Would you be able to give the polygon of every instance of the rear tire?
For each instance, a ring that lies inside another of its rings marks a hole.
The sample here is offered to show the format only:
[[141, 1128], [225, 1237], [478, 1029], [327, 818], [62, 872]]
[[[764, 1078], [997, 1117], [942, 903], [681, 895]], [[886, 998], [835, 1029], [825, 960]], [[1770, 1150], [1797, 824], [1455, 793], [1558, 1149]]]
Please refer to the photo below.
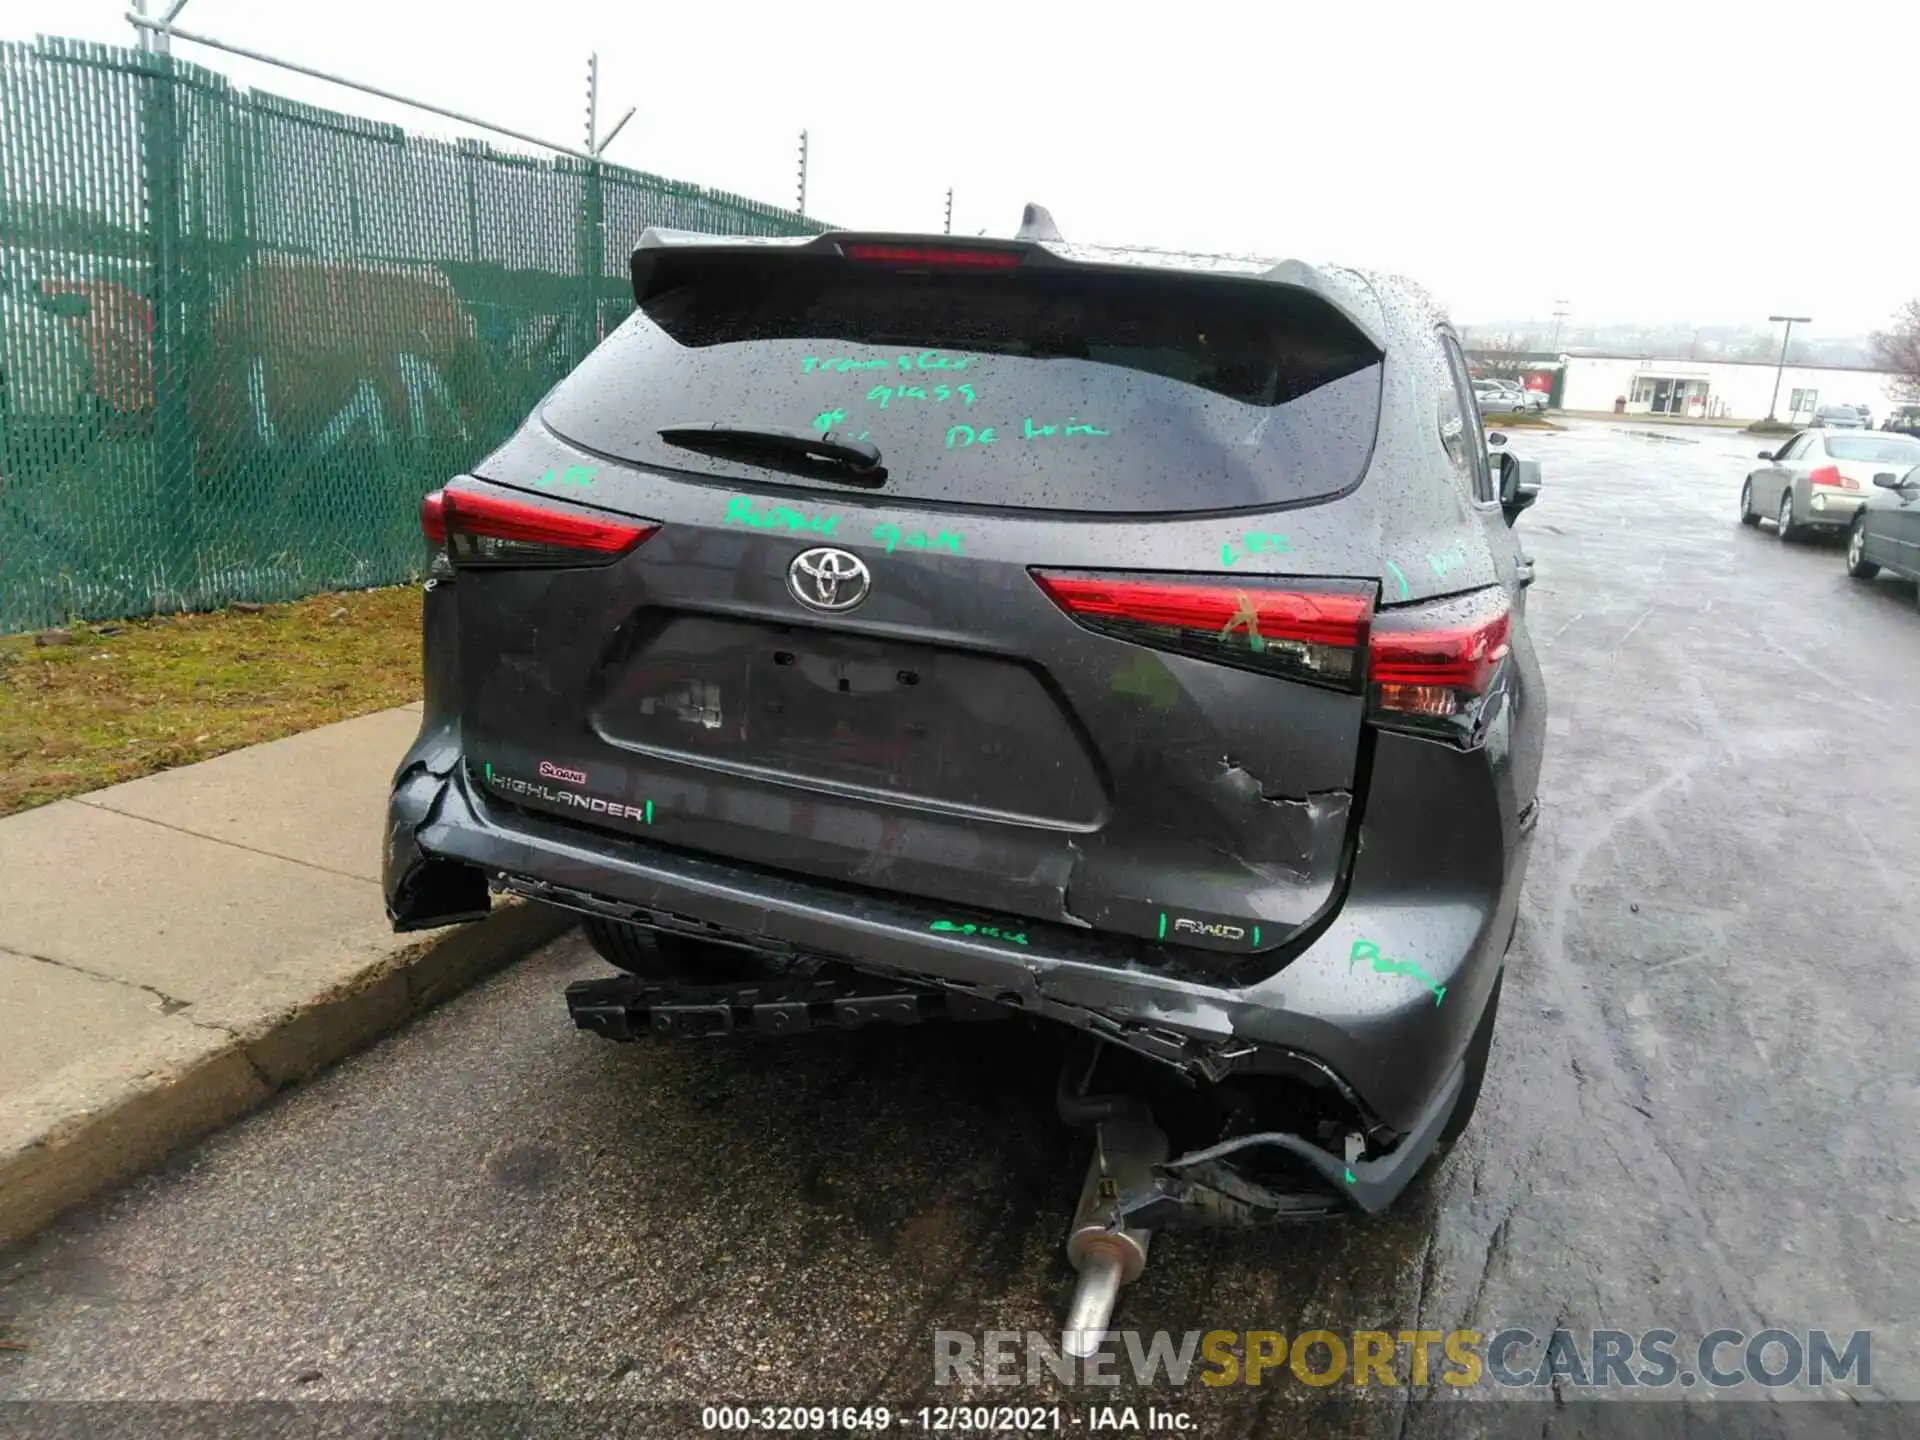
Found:
[[1782, 542], [1791, 542], [1799, 539], [1801, 532], [1793, 518], [1793, 496], [1790, 488], [1783, 493], [1780, 509], [1776, 521], [1778, 537]]
[[1878, 563], [1864, 558], [1864, 524], [1858, 516], [1850, 527], [1846, 556], [1846, 567], [1849, 575], [1859, 580], [1871, 580], [1877, 575], [1881, 567]]
[[1740, 500], [1741, 506], [1741, 523], [1746, 526], [1757, 526], [1760, 518], [1752, 509], [1752, 494], [1751, 483], [1750, 479], [1743, 484]]
[[724, 983], [741, 978], [750, 971], [751, 958], [743, 951], [684, 936], [647, 930], [631, 924], [598, 917], [587, 917], [582, 926], [590, 945], [608, 963], [640, 978], [659, 982]]

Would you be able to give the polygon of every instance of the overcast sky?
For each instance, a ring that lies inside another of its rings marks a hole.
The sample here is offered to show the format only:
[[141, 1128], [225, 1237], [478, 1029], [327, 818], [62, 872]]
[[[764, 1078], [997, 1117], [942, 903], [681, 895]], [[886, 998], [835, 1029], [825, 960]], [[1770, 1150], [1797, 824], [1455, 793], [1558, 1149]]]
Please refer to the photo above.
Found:
[[[1399, 270], [1423, 280], [1461, 320], [1544, 317], [1565, 299], [1574, 321], [1764, 322], [1769, 313], [1808, 314], [1829, 335], [1873, 327], [1920, 288], [1911, 182], [1920, 5], [1832, 0], [1811, 10], [1706, 0], [1657, 7], [1609, 0], [1514, 0], [1463, 7], [1347, 0], [1139, 5], [1062, 0], [541, 1], [530, 6], [421, 0], [191, 0], [178, 24], [574, 145], [583, 138], [586, 53], [600, 52], [603, 117], [640, 108], [607, 157], [654, 173], [792, 205], [800, 129], [811, 132], [808, 212], [845, 226], [939, 229], [947, 186], [954, 187], [955, 231], [1010, 234], [1027, 199], [1046, 203], [1069, 239], [1297, 256]], [[175, 52], [250, 86], [439, 134], [462, 133], [450, 122], [180, 41]], [[0, 37], [23, 40], [41, 32], [130, 44], [118, 0], [0, 0]]]

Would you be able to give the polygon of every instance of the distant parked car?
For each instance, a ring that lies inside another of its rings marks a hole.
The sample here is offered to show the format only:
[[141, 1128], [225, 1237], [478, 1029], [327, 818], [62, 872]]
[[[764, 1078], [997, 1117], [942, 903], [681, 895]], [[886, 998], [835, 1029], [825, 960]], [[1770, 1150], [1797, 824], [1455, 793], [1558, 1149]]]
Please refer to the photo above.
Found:
[[1875, 475], [1890, 470], [1903, 471], [1920, 464], [1920, 439], [1880, 434], [1845, 435], [1807, 430], [1795, 435], [1778, 452], [1760, 452], [1760, 459], [1769, 463], [1749, 474], [1740, 495], [1742, 524], [1754, 525], [1767, 516], [1775, 519], [1781, 540], [1795, 540], [1808, 531], [1837, 532], [1848, 528], [1857, 510], [1865, 503]]
[[1900, 471], [1880, 471], [1874, 475], [1864, 504], [1858, 509], [1850, 526], [1847, 553], [1847, 573], [1860, 580], [1871, 580], [1883, 567], [1907, 579], [1920, 581], [1920, 467]]
[[1863, 404], [1858, 404], [1853, 407], [1860, 417], [1862, 422], [1862, 427], [1869, 430], [1873, 428], [1873, 416], [1870, 408]]
[[1865, 421], [1857, 409], [1850, 405], [1830, 405], [1817, 408], [1809, 424], [1812, 429], [1866, 429]]
[[1895, 407], [1882, 423], [1881, 428], [1884, 431], [1920, 436], [1920, 404], [1904, 404]]
[[1484, 378], [1473, 382], [1474, 394], [1482, 413], [1528, 413], [1544, 410], [1546, 406], [1546, 397], [1511, 380], [1500, 378]]

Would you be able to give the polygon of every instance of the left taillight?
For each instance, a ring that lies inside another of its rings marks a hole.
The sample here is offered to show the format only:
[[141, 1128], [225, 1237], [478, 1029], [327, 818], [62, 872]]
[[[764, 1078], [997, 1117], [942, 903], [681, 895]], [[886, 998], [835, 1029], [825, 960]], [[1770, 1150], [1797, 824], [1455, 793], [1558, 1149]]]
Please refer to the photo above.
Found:
[[445, 547], [457, 565], [472, 567], [590, 566], [607, 564], [629, 553], [661, 527], [657, 523], [631, 520], [580, 508], [566, 508], [478, 492], [441, 490], [430, 493], [421, 501], [420, 526], [429, 543]]
[[1035, 572], [1034, 580], [1057, 606], [1085, 628], [1141, 645], [1344, 690], [1360, 689], [1374, 587], [1354, 582], [1288, 582], [1279, 585], [1229, 584], [1162, 576]]
[[1442, 733], [1452, 737], [1475, 730], [1485, 701], [1506, 667], [1511, 652], [1512, 614], [1504, 591], [1494, 588], [1427, 603], [1381, 611], [1375, 618], [1370, 643], [1371, 719], [1383, 728]]
[[1837, 466], [1831, 465], [1817, 468], [1810, 472], [1809, 479], [1811, 485], [1817, 487], [1857, 490], [1860, 488], [1857, 481], [1843, 475]]

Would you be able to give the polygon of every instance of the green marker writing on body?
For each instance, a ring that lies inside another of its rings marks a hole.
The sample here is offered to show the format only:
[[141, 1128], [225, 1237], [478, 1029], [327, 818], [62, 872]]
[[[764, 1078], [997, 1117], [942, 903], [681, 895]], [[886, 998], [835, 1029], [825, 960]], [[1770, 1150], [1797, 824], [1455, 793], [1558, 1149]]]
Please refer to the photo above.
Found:
[[1276, 554], [1291, 553], [1290, 539], [1285, 535], [1267, 532], [1244, 532], [1240, 538], [1239, 549], [1233, 541], [1224, 542], [1222, 552], [1222, 563], [1229, 566], [1252, 554]]
[[1383, 958], [1376, 943], [1365, 939], [1355, 939], [1349, 956], [1349, 969], [1362, 960], [1369, 961], [1375, 973], [1400, 975], [1416, 980], [1434, 993], [1436, 1008], [1443, 1000], [1447, 988], [1436, 983], [1417, 961]]
[[928, 550], [933, 549], [944, 549], [956, 554], [963, 554], [962, 537], [951, 532], [943, 531], [932, 537], [920, 531], [904, 534], [898, 525], [883, 523], [872, 528], [872, 537], [883, 542], [888, 553], [892, 553], [898, 545], [904, 544], [909, 548]]
[[1404, 573], [1395, 562], [1389, 559], [1386, 563], [1388, 568], [1395, 576], [1399, 585], [1399, 598], [1403, 600], [1408, 598], [1410, 594], [1410, 585]]
[[592, 467], [576, 464], [568, 467], [557, 478], [554, 469], [550, 467], [535, 483], [542, 486], [572, 485], [578, 487], [591, 487], [595, 482], [596, 470]]
[[987, 938], [999, 939], [1025, 946], [1029, 943], [1024, 934], [995, 927], [943, 920], [933, 921], [928, 927], [930, 931], [971, 935]]
[[792, 531], [808, 531], [822, 535], [831, 535], [839, 517], [834, 515], [810, 515], [782, 506], [773, 506], [763, 510], [756, 510], [752, 498], [744, 496], [730, 497], [723, 522], [744, 525], [754, 528], [785, 529]]

